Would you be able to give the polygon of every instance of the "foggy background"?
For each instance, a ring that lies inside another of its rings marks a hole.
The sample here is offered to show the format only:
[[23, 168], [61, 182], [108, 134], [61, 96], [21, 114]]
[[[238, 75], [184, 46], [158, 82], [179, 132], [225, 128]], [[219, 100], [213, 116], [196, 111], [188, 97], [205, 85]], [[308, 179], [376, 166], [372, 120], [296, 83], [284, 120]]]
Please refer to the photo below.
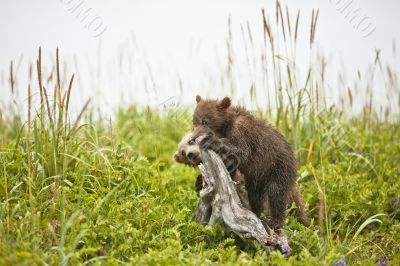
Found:
[[[1, 38], [0, 65], [2, 84], [7, 85], [10, 61], [14, 61], [20, 97], [24, 98], [28, 80], [28, 65], [35, 62], [39, 46], [42, 46], [43, 62], [54, 62], [56, 47], [60, 47], [61, 58], [68, 62], [65, 71], [68, 79], [72, 73], [77, 73], [77, 82], [73, 92], [76, 101], [81, 105], [89, 98], [110, 112], [117, 106], [134, 102], [156, 105], [174, 97], [181, 102], [189, 104], [194, 102], [194, 95], [199, 94], [218, 97], [227, 93], [211, 87], [210, 83], [204, 83], [206, 72], [212, 72], [225, 58], [229, 16], [231, 20], [232, 37], [237, 58], [243, 57], [241, 25], [250, 24], [256, 44], [263, 42], [261, 8], [265, 8], [272, 21], [275, 17], [275, 1], [232, 1], [167, 1], [155, 0], [143, 1], [121, 0], [117, 1], [93, 0], [40, 0], [36, 1], [2, 0], [0, 4], [0, 34]], [[302, 10], [298, 36], [306, 36], [299, 42], [298, 53], [300, 62], [307, 62], [308, 54], [302, 54], [308, 47], [309, 26], [313, 9], [320, 9], [315, 47], [326, 55], [333, 70], [346, 73], [349, 84], [356, 78], [357, 70], [364, 71], [370, 63], [374, 62], [376, 49], [381, 49], [381, 60], [400, 71], [397, 54], [397, 41], [400, 37], [399, 20], [400, 2], [395, 0], [380, 1], [376, 0], [353, 1], [349, 0], [281, 0], [281, 6], [288, 6], [293, 21], [298, 9]], [[340, 9], [346, 2], [358, 8], [360, 15], [368, 19], [368, 32], [357, 29]], [[94, 22], [89, 29], [71, 9], [74, 4], [89, 10], [88, 15]], [[249, 87], [243, 82], [238, 85], [238, 98], [247, 93]], [[2, 98], [10, 97], [5, 85], [0, 92]], [[150, 90], [142, 90], [145, 75]], [[31, 84], [37, 89], [36, 79], [32, 77]], [[331, 85], [334, 94], [336, 75]], [[116, 64], [127, 66], [117, 68]]]

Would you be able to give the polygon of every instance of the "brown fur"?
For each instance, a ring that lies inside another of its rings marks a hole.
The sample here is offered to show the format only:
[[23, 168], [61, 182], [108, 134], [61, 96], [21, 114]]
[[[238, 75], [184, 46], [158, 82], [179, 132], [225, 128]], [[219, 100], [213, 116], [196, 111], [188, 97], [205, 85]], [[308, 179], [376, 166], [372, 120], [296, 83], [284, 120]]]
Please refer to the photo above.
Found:
[[290, 194], [290, 199], [288, 205], [290, 206], [292, 202], [294, 202], [296, 206], [295, 215], [298, 221], [302, 224], [308, 227], [309, 225], [309, 219], [307, 213], [306, 213], [304, 204], [302, 196], [299, 187], [296, 183], [292, 190]]
[[200, 147], [211, 149], [220, 155], [228, 169], [232, 172], [238, 169], [244, 174], [246, 190], [247, 190], [252, 211], [259, 217], [263, 211], [270, 210], [271, 217], [267, 220], [270, 227], [279, 228], [283, 225], [286, 209], [292, 197], [305, 217], [304, 206], [296, 185], [297, 166], [295, 158], [290, 146], [283, 136], [270, 125], [255, 117], [251, 113], [240, 107], [231, 106], [230, 98], [226, 97], [221, 100], [205, 100], [197, 95], [196, 100], [197, 104], [193, 118], [193, 133], [200, 135], [208, 135], [200, 143]]

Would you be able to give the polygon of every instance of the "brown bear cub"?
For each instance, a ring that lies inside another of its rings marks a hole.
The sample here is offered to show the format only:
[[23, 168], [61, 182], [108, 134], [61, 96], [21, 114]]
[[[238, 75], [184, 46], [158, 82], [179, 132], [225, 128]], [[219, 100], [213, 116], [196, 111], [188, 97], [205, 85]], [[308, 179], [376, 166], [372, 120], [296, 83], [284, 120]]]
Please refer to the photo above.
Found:
[[200, 147], [204, 149], [211, 149], [218, 153], [231, 173], [238, 169], [245, 176], [245, 186], [248, 193], [251, 209], [259, 218], [263, 211], [269, 210], [270, 216], [267, 220], [267, 225], [271, 228], [277, 229], [282, 227], [285, 219], [285, 212], [288, 206], [288, 202], [295, 201], [297, 205], [298, 217], [303, 224], [307, 224], [307, 217], [304, 211], [304, 205], [296, 185], [297, 165], [295, 157], [290, 146], [284, 137], [278, 131], [261, 119], [255, 117], [242, 107], [232, 106], [230, 98], [226, 97], [221, 100], [202, 99], [200, 96], [196, 96], [197, 105], [194, 112], [192, 131], [198, 136], [206, 135], [200, 142]]
[[[201, 162], [201, 157], [200, 148], [196, 141], [194, 133], [190, 132], [185, 135], [179, 143], [177, 152], [174, 155], [174, 159], [176, 162], [184, 164], [190, 166], [198, 166]], [[231, 175], [231, 179], [235, 182], [236, 189], [239, 197], [243, 206], [251, 211], [247, 191], [245, 187], [245, 179], [243, 174], [239, 170], [235, 170]], [[199, 175], [196, 180], [195, 187], [198, 194], [203, 187], [203, 180], [202, 175]], [[201, 135], [196, 137], [201, 138]]]
[[[201, 163], [201, 159], [200, 148], [195, 139], [199, 137], [198, 141], [206, 136], [200, 136], [192, 132], [185, 134], [182, 139], [178, 145], [178, 149], [175, 153], [173, 158], [176, 162], [184, 164], [190, 166], [197, 166]], [[299, 222], [307, 226], [308, 226], [308, 219], [305, 210], [301, 194], [296, 183], [290, 194], [289, 200], [286, 206], [290, 206], [294, 201], [297, 208], [295, 214]], [[249, 201], [248, 195], [245, 184], [245, 178], [243, 174], [237, 169], [231, 174], [231, 179], [235, 182], [238, 195], [244, 207], [252, 211]], [[202, 175], [198, 175], [196, 180], [195, 187], [198, 194], [203, 187], [203, 180]], [[267, 225], [267, 222], [264, 220], [261, 221]]]

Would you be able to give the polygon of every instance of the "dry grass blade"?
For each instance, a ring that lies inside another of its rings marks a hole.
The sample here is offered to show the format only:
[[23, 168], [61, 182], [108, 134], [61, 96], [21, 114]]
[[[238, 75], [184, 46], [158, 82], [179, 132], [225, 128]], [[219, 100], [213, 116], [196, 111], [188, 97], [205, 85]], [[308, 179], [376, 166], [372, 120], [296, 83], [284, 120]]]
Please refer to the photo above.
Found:
[[313, 8], [312, 13], [312, 15], [310, 29], [310, 47], [312, 46], [313, 40], [312, 42], [313, 38], [313, 30], [314, 18], [314, 14], [315, 12]]
[[379, 63], [380, 61], [380, 54], [381, 50], [379, 49], [375, 49], [375, 58], [374, 63], [375, 65]]
[[319, 10], [317, 10], [317, 11], [313, 27], [313, 42], [315, 38], [316, 29], [319, 16]]
[[10, 66], [10, 74], [9, 72], [10, 78], [10, 84], [12, 95], [14, 95], [14, 82], [13, 67], [13, 61], [11, 61]]
[[231, 77], [232, 73], [233, 61], [233, 53], [232, 42], [233, 44], [232, 37], [232, 31], [231, 22], [231, 18], [229, 15], [228, 22], [228, 35], [227, 44], [228, 56], [227, 73], [228, 77]]
[[57, 48], [56, 51], [56, 69], [57, 81], [57, 85], [56, 90], [57, 88], [58, 101], [59, 107], [62, 114], [63, 107], [63, 103], [61, 95], [61, 87], [60, 70], [59, 53], [59, 48]]
[[318, 220], [321, 231], [325, 229], [325, 227], [326, 210], [325, 207], [326, 203], [325, 198], [325, 194], [321, 189], [319, 192], [318, 215]]
[[245, 35], [245, 31], [242, 24], [240, 24], [242, 39], [243, 39], [243, 43], [246, 56], [246, 61], [250, 69], [250, 65], [249, 50], [247, 44]]
[[247, 28], [249, 40], [253, 47], [253, 39], [251, 29], [249, 22], [248, 20], [246, 23], [247, 24]]
[[317, 23], [319, 14], [319, 9], [315, 14], [315, 10], [313, 8], [312, 15], [311, 25], [310, 34], [310, 47], [311, 47], [315, 40], [315, 36]]
[[[264, 36], [265, 46], [266, 44], [266, 36], [268, 36], [273, 52], [274, 50], [274, 43], [273, 36], [272, 34], [270, 25], [267, 18], [265, 14], [265, 10], [263, 8], [262, 10], [263, 20], [264, 32]], [[268, 34], [265, 34], [266, 33]]]
[[49, 120], [51, 125], [53, 125], [53, 120], [51, 115], [51, 111], [49, 102], [46, 88], [44, 87], [43, 86], [44, 97], [45, 95], [45, 100], [47, 108]]
[[284, 18], [282, 13], [282, 9], [280, 4], [278, 4], [279, 16], [280, 16], [281, 24], [282, 32], [284, 40], [285, 44], [286, 42], [286, 36], [284, 22]]
[[286, 12], [287, 22], [289, 35], [291, 38], [292, 33], [291, 32], [291, 27], [290, 16], [288, 8], [288, 6], [286, 6]]
[[296, 17], [295, 32], [295, 43], [297, 42], [298, 30], [299, 21], [300, 15], [300, 10], [298, 10], [297, 17]]
[[266, 37], [267, 33], [269, 36], [269, 30], [266, 20], [265, 10], [264, 8], [260, 11], [262, 12], [263, 22], [263, 30], [264, 28], [263, 32], [264, 40], [264, 45], [266, 45]]
[[28, 77], [30, 83], [32, 81], [33, 71], [33, 67], [31, 63], [30, 62], [28, 72]]
[[59, 48], [57, 48], [56, 51], [56, 67], [57, 83], [57, 87], [59, 91], [61, 87], [60, 77], [60, 73], [59, 60]]
[[54, 89], [53, 102], [53, 111], [54, 121], [56, 121], [56, 111], [57, 95], [57, 87], [56, 85]]
[[352, 109], [353, 103], [353, 98], [352, 93], [350, 88], [348, 88], [348, 93], [350, 106]]
[[[28, 126], [30, 129], [31, 123], [31, 105], [32, 107], [31, 100], [31, 87], [29, 83], [28, 88]], [[28, 130], [28, 135], [30, 132], [30, 130]], [[30, 139], [28, 136], [28, 140]]]
[[41, 47], [39, 47], [39, 53], [37, 61], [37, 74], [39, 87], [40, 93], [41, 104], [41, 108], [43, 108], [44, 100], [43, 89], [42, 80], [41, 59]]
[[[69, 83], [68, 90], [66, 92], [67, 94], [66, 95], [67, 99], [66, 97], [65, 112], [67, 116], [69, 106], [70, 96], [72, 88], [72, 85], [74, 80], [75, 74], [73, 74], [71, 78]], [[64, 100], [62, 101], [65, 101], [65, 97], [64, 95]]]
[[78, 126], [79, 122], [81, 119], [84, 113], [88, 107], [91, 100], [90, 97], [86, 102], [78, 116], [74, 124], [74, 128], [76, 128]]

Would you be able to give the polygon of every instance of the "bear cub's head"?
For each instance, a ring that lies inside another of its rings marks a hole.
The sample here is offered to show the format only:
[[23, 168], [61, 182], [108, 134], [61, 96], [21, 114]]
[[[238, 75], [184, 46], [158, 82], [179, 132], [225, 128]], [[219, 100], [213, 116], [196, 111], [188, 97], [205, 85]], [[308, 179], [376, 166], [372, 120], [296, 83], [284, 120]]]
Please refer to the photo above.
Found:
[[201, 158], [200, 149], [198, 143], [196, 143], [196, 136], [199, 136], [198, 135], [192, 132], [188, 132], [182, 139], [178, 146], [178, 149], [174, 155], [173, 159], [178, 163], [180, 163], [191, 166], [198, 166], [201, 162]]
[[203, 99], [197, 94], [196, 99], [197, 104], [193, 116], [193, 126], [192, 130], [198, 133], [207, 133], [212, 132], [220, 136], [224, 136], [231, 124], [231, 111], [230, 113], [231, 99], [228, 97], [226, 97], [221, 100], [217, 100]]

